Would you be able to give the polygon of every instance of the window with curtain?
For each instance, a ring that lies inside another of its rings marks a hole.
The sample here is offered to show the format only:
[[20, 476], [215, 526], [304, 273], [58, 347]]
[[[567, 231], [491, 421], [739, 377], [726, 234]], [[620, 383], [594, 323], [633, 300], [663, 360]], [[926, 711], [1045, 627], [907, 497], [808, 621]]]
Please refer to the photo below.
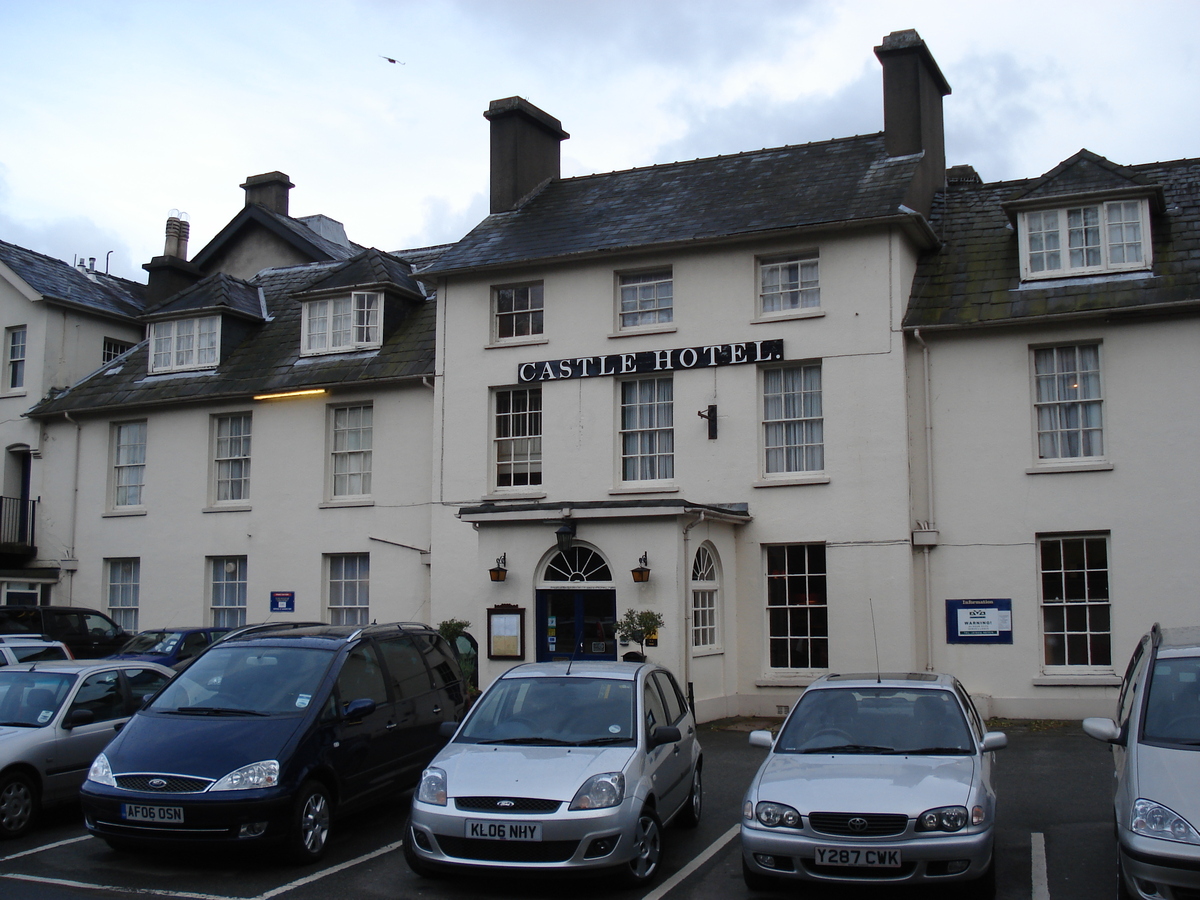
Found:
[[767, 368], [763, 370], [763, 424], [764, 474], [771, 475], [824, 470], [823, 435], [822, 381], [821, 365], [817, 363]]

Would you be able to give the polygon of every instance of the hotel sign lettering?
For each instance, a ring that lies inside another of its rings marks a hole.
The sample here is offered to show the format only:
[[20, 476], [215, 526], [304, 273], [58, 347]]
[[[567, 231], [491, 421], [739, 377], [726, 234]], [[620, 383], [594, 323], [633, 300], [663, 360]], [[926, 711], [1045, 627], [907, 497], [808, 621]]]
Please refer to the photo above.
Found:
[[731, 365], [760, 363], [783, 360], [783, 340], [779, 339], [742, 342], [677, 349], [646, 351], [523, 363], [518, 366], [518, 379], [520, 383], [604, 376], [615, 376], [664, 372]]

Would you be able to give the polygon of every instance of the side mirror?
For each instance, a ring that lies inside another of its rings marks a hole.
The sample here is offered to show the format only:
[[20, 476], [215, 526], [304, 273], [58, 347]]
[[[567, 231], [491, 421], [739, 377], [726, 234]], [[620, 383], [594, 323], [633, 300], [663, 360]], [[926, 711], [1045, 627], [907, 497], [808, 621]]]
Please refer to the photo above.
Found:
[[94, 721], [95, 717], [92, 710], [79, 708], [69, 711], [64, 718], [62, 725], [64, 728], [69, 730], [78, 726], [90, 724]]
[[983, 738], [981, 746], [983, 753], [1006, 748], [1008, 744], [1006, 733], [1001, 732], [986, 732]]
[[770, 731], [764, 730], [757, 730], [751, 732], [749, 736], [749, 742], [751, 746], [761, 747], [769, 749], [773, 747], [773, 738]]
[[1100, 717], [1090, 717], [1083, 720], [1082, 725], [1083, 729], [1087, 734], [1095, 739], [1112, 744], [1121, 744], [1121, 730], [1112, 719]]
[[458, 728], [460, 723], [451, 721], [444, 721], [439, 724], [438, 731], [439, 736], [446, 739], [452, 738]]
[[648, 749], [652, 750], [662, 745], [666, 744], [679, 742], [682, 738], [680, 730], [674, 726], [658, 726], [650, 733], [648, 741]]
[[346, 707], [343, 714], [343, 718], [347, 720], [358, 720], [370, 715], [376, 710], [376, 704], [374, 700], [367, 698], [360, 698], [351, 701]]

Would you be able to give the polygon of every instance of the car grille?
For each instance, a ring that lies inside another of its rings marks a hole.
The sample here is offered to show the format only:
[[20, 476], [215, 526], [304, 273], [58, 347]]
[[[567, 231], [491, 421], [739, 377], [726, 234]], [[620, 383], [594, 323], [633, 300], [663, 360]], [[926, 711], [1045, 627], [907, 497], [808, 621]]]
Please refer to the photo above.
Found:
[[435, 835], [438, 844], [447, 856], [465, 859], [501, 862], [520, 862], [539, 863], [562, 862], [570, 859], [578, 849], [579, 841], [509, 841], [473, 839]]
[[118, 787], [125, 790], [152, 793], [196, 793], [204, 791], [214, 782], [210, 779], [171, 775], [137, 774], [139, 775], [120, 775], [115, 778]]
[[[905, 815], [895, 814], [871, 814], [828, 812], [813, 812], [807, 818], [812, 830], [826, 834], [855, 837], [877, 837], [903, 834], [907, 828], [908, 819]], [[860, 823], [865, 822], [865, 827]]]
[[551, 813], [557, 810], [562, 803], [558, 800], [512, 797], [489, 796], [457, 797], [455, 801], [457, 809], [472, 811], [512, 813]]

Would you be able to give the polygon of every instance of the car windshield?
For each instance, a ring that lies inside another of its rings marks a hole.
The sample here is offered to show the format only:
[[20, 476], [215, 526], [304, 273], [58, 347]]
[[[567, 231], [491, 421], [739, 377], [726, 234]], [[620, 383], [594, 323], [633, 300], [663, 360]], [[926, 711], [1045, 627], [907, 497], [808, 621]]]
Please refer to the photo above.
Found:
[[952, 693], [944, 690], [894, 688], [882, 687], [821, 689], [806, 692], [787, 721], [775, 745], [775, 753], [839, 753], [949, 755], [974, 753], [974, 744], [962, 712]]
[[76, 675], [66, 674], [6, 670], [0, 672], [0, 726], [44, 727], [51, 722], [76, 680]]
[[1160, 658], [1156, 660], [1150, 683], [1142, 740], [1185, 747], [1200, 747], [1200, 657]]
[[476, 705], [456, 741], [472, 743], [566, 745], [575, 746], [632, 744], [636, 736], [634, 728], [634, 681], [565, 676], [500, 679]]
[[333, 650], [310, 647], [245, 646], [234, 643], [216, 645], [180, 674], [158, 696], [148, 708], [159, 712], [184, 715], [258, 715], [295, 714], [304, 710], [314, 702], [314, 696], [334, 656]]
[[168, 655], [174, 651], [182, 636], [180, 632], [162, 631], [149, 631], [138, 634], [125, 644], [121, 649], [121, 653], [155, 655]]

